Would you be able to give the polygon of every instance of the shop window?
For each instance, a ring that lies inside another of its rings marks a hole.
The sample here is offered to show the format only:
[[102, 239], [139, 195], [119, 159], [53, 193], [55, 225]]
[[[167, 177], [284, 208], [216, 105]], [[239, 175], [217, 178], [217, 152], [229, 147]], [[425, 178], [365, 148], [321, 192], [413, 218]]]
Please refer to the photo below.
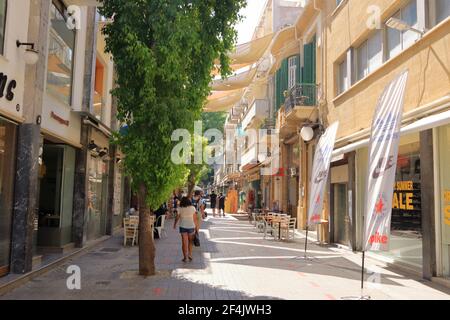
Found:
[[104, 78], [105, 68], [98, 58], [96, 60], [95, 74], [94, 93], [93, 109], [92, 112], [98, 120], [102, 121], [104, 117], [103, 113], [104, 107], [104, 100], [103, 96], [104, 90]]
[[8, 270], [10, 255], [11, 236], [13, 191], [14, 168], [16, 133], [16, 126], [0, 118], [0, 276], [4, 275]]
[[4, 54], [4, 47], [6, 28], [6, 24], [7, 4], [7, 0], [0, 0], [0, 54]]
[[68, 16], [67, 10], [61, 2], [56, 0], [52, 2], [50, 12], [50, 28], [48, 54], [47, 87], [47, 91], [61, 101], [68, 105], [71, 105], [73, 74], [73, 65], [75, 42], [75, 31], [68, 28], [66, 23]]
[[438, 197], [440, 204], [440, 217], [437, 228], [441, 228], [439, 243], [440, 241], [439, 250], [440, 254], [439, 254], [442, 264], [439, 269], [443, 270], [438, 274], [450, 279], [450, 171], [447, 164], [450, 163], [450, 125], [439, 128], [439, 133], [438, 137], [439, 143], [439, 163], [441, 163], [439, 170], [440, 189]]
[[92, 155], [91, 154], [89, 164], [89, 172], [88, 195], [88, 229], [87, 236], [88, 240], [96, 239], [104, 235], [106, 230], [106, 213], [104, 209], [107, 194], [106, 171], [106, 163], [99, 157]]

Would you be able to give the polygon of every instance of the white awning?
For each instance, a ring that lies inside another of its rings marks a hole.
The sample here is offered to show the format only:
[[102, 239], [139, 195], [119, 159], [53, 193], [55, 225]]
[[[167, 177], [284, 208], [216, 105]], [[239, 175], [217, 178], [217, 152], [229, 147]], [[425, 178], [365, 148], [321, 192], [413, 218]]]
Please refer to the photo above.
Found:
[[221, 91], [227, 91], [245, 88], [252, 82], [257, 72], [257, 68], [253, 68], [249, 70], [235, 75], [223, 80], [221, 79], [213, 81], [211, 86], [212, 90]]
[[219, 112], [228, 111], [236, 104], [242, 99], [244, 93], [244, 89], [239, 89], [232, 91], [218, 91], [214, 92], [208, 99], [208, 101], [204, 107], [204, 112]]
[[272, 42], [273, 34], [269, 34], [261, 38], [256, 39], [246, 43], [238, 45], [234, 51], [230, 55], [231, 65], [241, 65], [245, 64], [247, 65], [255, 63], [262, 57]]
[[[406, 126], [400, 129], [400, 133], [402, 136], [405, 135], [422, 131], [445, 125], [450, 124], [450, 110], [430, 116], [421, 119]], [[369, 145], [370, 141], [370, 138], [367, 138], [348, 145], [338, 149], [334, 150], [332, 156], [335, 157], [358, 149]]]

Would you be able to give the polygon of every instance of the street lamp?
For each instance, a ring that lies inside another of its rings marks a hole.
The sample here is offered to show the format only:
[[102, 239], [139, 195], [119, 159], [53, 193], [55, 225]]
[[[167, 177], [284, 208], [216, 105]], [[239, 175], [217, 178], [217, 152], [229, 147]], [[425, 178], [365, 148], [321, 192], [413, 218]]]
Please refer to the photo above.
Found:
[[405, 31], [412, 31], [417, 33], [421, 35], [419, 36], [423, 36], [425, 32], [417, 29], [413, 27], [406, 22], [400, 19], [393, 17], [392, 17], [386, 21], [386, 25], [391, 28], [394, 29], [404, 32]]

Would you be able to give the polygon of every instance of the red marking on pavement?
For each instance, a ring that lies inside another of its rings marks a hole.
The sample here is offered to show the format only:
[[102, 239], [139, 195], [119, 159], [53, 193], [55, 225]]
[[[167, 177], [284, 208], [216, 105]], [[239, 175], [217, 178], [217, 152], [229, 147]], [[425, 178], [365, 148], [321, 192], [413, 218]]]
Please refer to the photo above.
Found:
[[336, 300], [336, 299], [333, 295], [329, 294], [325, 294], [326, 298], [329, 300]]
[[321, 286], [314, 282], [309, 281], [311, 282], [309, 282], [311, 286], [318, 288]]
[[300, 272], [298, 272], [298, 275], [302, 277], [306, 277], [306, 275], [304, 273]]
[[162, 293], [163, 289], [161, 288], [155, 288], [154, 287], [153, 292], [156, 296], [160, 296]]

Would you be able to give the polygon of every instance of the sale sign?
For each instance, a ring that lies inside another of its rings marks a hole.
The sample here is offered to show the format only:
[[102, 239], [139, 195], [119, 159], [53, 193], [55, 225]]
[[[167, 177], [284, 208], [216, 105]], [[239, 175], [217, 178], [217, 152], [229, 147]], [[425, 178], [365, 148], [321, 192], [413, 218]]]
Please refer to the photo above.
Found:
[[369, 151], [369, 158], [366, 194], [364, 251], [389, 251], [392, 206], [396, 167], [397, 167], [398, 151], [402, 113], [405, 91], [408, 75], [408, 71], [405, 71], [390, 83], [385, 89], [379, 100], [373, 119]]

